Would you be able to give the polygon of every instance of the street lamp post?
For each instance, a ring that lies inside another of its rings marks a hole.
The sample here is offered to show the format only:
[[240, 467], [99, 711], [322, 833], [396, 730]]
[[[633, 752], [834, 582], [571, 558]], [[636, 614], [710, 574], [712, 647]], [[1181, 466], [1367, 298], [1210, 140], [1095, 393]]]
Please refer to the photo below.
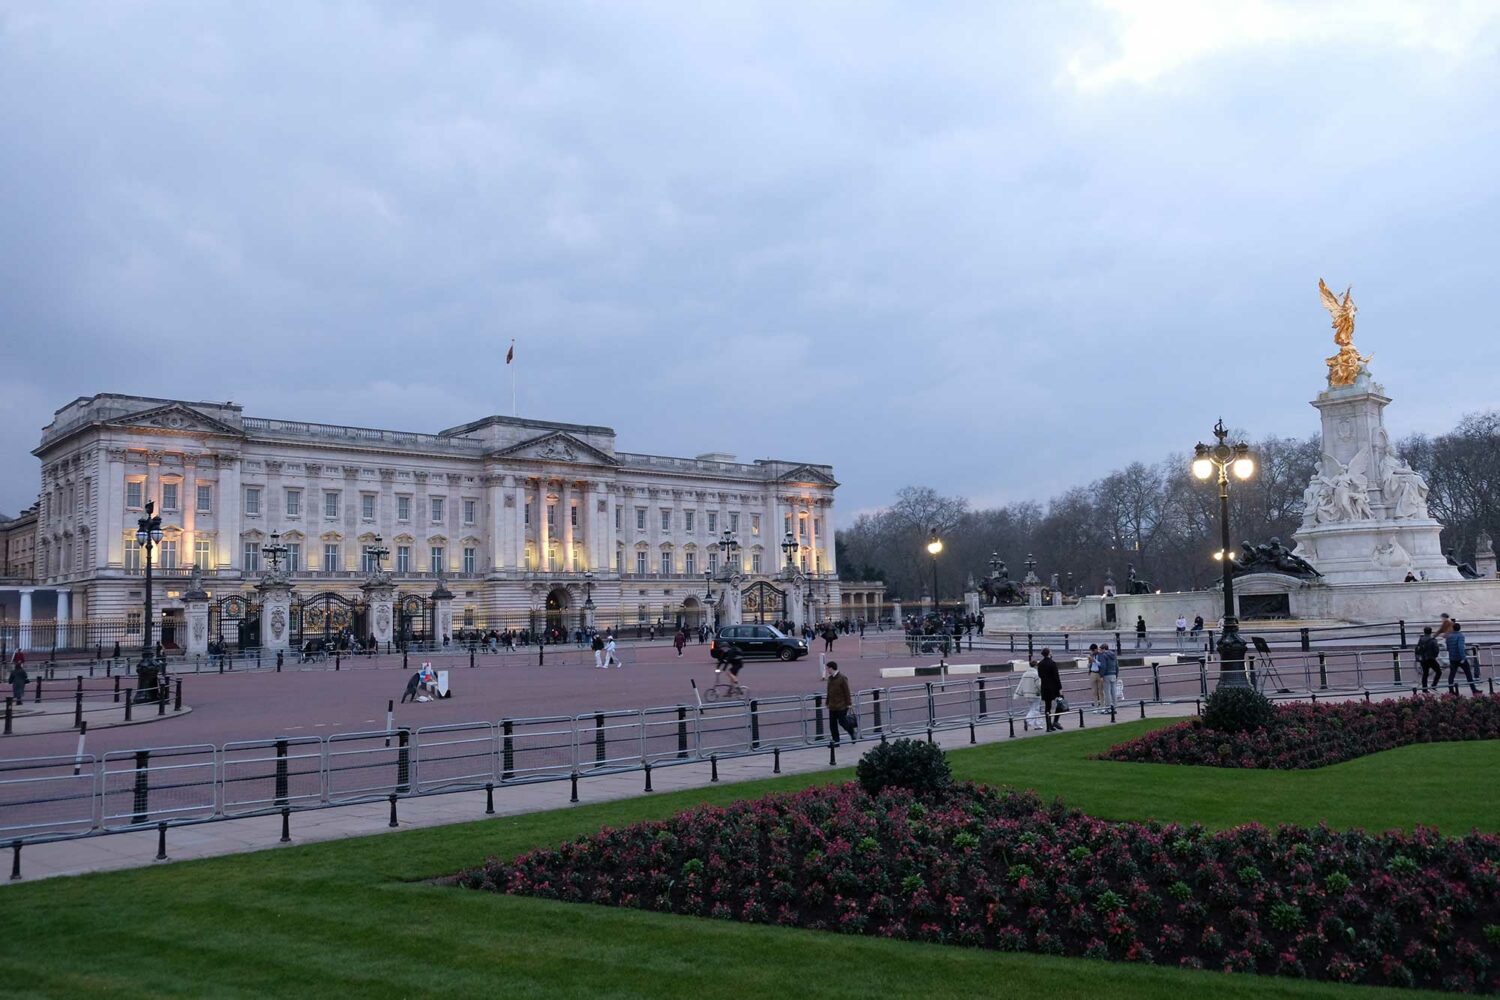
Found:
[[[389, 549], [384, 546], [382, 537], [376, 534], [373, 544], [366, 547], [366, 553], [374, 559], [374, 574], [378, 576], [382, 570], [383, 558], [389, 554]], [[286, 546], [282, 546], [283, 551]]]
[[586, 571], [584, 577], [586, 596], [582, 611], [582, 627], [589, 628], [592, 624], [592, 615], [596, 608], [591, 596], [591, 591], [595, 578], [594, 573]]
[[935, 529], [931, 530], [926, 548], [931, 557], [932, 571], [932, 583], [933, 611], [935, 615], [938, 611], [940, 606], [938, 594], [937, 557], [943, 548], [943, 544]]
[[154, 655], [152, 643], [153, 627], [153, 550], [162, 541], [163, 535], [160, 516], [154, 514], [154, 501], [149, 501], [145, 504], [144, 515], [138, 519], [138, 529], [135, 536], [137, 544], [145, 550], [145, 607], [143, 623], [143, 661], [150, 661]]
[[262, 547], [262, 554], [268, 557], [271, 563], [271, 572], [274, 576], [279, 570], [279, 561], [289, 552], [288, 547], [280, 542], [279, 532], [273, 532], [270, 536], [270, 544]]
[[1247, 646], [1239, 631], [1233, 596], [1233, 561], [1228, 557], [1230, 542], [1229, 513], [1229, 475], [1244, 481], [1255, 473], [1255, 464], [1249, 453], [1249, 446], [1242, 442], [1232, 444], [1226, 443], [1227, 433], [1221, 418], [1213, 429], [1218, 442], [1213, 446], [1197, 443], [1191, 469], [1195, 478], [1205, 481], [1217, 475], [1220, 502], [1221, 556], [1224, 608], [1220, 639], [1217, 645], [1220, 658], [1219, 687], [1243, 687], [1249, 685], [1244, 670], [1244, 659]]
[[795, 560], [800, 546], [792, 532], [788, 530], [780, 547], [784, 554], [785, 571], [789, 577], [794, 570]]

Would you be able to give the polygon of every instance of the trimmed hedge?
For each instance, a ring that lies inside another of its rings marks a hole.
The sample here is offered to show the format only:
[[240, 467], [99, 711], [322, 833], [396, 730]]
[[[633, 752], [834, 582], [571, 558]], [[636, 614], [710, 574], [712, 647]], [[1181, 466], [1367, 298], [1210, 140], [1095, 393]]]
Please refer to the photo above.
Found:
[[1276, 706], [1270, 723], [1250, 732], [1221, 732], [1204, 722], [1190, 721], [1160, 729], [1113, 747], [1097, 756], [1103, 760], [1285, 770], [1316, 768], [1415, 743], [1500, 739], [1500, 694], [1465, 697], [1446, 695], [1399, 699], [1377, 702], [1293, 703]]
[[1272, 831], [1256, 825], [1211, 834], [1196, 826], [1105, 822], [1025, 794], [964, 784], [925, 798], [895, 787], [873, 797], [852, 783], [681, 813], [669, 820], [610, 830], [506, 862], [494, 859], [455, 878], [457, 884], [473, 889], [733, 920], [969, 946], [1348, 982], [1492, 993], [1500, 989], [1494, 962], [1500, 938], [1500, 838], [1486, 834], [1447, 840], [1431, 830], [1379, 835], [1284, 826]]

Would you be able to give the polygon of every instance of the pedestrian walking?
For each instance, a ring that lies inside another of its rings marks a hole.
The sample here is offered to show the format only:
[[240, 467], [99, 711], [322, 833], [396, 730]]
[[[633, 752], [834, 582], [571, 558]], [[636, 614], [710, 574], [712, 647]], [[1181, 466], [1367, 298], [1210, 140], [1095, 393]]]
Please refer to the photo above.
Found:
[[1204, 621], [1201, 615], [1195, 615], [1194, 621], [1190, 631], [1191, 638], [1196, 641], [1199, 635], [1204, 630]]
[[1457, 694], [1458, 690], [1455, 680], [1457, 671], [1462, 669], [1473, 694], [1477, 695], [1479, 691], [1467, 659], [1466, 638], [1458, 622], [1453, 620], [1451, 630], [1446, 636], [1446, 643], [1450, 661], [1448, 679], [1450, 693]]
[[26, 686], [29, 680], [29, 676], [24, 665], [25, 659], [18, 648], [9, 676], [8, 680], [12, 687], [14, 700], [17, 705], [23, 703]]
[[1143, 616], [1138, 616], [1135, 628], [1135, 649], [1149, 648], [1149, 641], [1147, 637], [1147, 627]]
[[682, 657], [683, 649], [687, 642], [687, 634], [683, 629], [679, 629], [674, 637], [674, 646], [679, 657]]
[[591, 647], [594, 657], [594, 664], [595, 668], [604, 669], [604, 658], [605, 643], [603, 638], [596, 632], [593, 637], [591, 643]]
[[621, 662], [618, 657], [615, 637], [611, 634], [606, 637], [604, 648], [604, 653], [603, 668], [608, 669], [612, 662], [617, 669], [621, 667]]
[[1116, 705], [1120, 690], [1123, 686], [1119, 681], [1119, 662], [1117, 654], [1105, 643], [1100, 645], [1098, 656], [1099, 660], [1099, 671], [1104, 683], [1107, 704], [1111, 709]]
[[1023, 721], [1023, 729], [1029, 730], [1041, 722], [1044, 717], [1044, 706], [1041, 696], [1040, 677], [1035, 663], [1028, 663], [1028, 667], [1023, 672], [1013, 692], [1014, 699], [1028, 701], [1028, 709]]
[[1176, 621], [1176, 633], [1177, 647], [1180, 651], [1185, 648], [1188, 623], [1185, 615], [1179, 615]]
[[1043, 647], [1042, 657], [1037, 666], [1040, 693], [1043, 703], [1046, 722], [1046, 731], [1061, 731], [1060, 717], [1061, 711], [1057, 708], [1062, 692], [1062, 686], [1058, 666], [1051, 656], [1049, 648]]
[[822, 634], [825, 644], [824, 653], [833, 653], [834, 643], [837, 637], [837, 631], [830, 625], [826, 625]]
[[857, 741], [857, 732], [855, 723], [849, 718], [849, 711], [852, 705], [852, 696], [847, 678], [840, 673], [838, 665], [835, 661], [829, 661], [826, 666], [828, 676], [825, 702], [827, 710], [831, 741], [836, 747], [840, 741], [839, 730], [841, 726], [847, 732], [851, 741]]
[[1423, 631], [1423, 635], [1417, 642], [1415, 651], [1422, 673], [1421, 688], [1424, 692], [1428, 690], [1428, 676], [1430, 670], [1432, 677], [1432, 687], [1438, 687], [1442, 679], [1442, 669], [1439, 661], [1440, 641], [1435, 637], [1431, 626], [1426, 626]]

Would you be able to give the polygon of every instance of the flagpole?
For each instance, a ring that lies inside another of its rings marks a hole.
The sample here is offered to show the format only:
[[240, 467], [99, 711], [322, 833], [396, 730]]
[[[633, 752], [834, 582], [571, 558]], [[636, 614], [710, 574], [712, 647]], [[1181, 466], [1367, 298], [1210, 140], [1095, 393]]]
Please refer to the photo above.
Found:
[[518, 416], [516, 397], [516, 382], [515, 369], [513, 361], [514, 353], [514, 337], [510, 349], [510, 355], [508, 359], [508, 365], [512, 370], [512, 414], [513, 418]]

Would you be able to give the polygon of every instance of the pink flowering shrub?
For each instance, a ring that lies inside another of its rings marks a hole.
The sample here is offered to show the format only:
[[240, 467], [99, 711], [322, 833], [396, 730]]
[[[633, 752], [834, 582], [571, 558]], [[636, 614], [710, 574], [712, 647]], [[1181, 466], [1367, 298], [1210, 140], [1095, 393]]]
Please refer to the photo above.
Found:
[[1099, 753], [1098, 760], [1286, 770], [1317, 768], [1408, 744], [1500, 739], [1500, 696], [1461, 697], [1446, 695], [1440, 697], [1424, 696], [1379, 702], [1293, 703], [1278, 705], [1271, 724], [1249, 732], [1227, 733], [1211, 729], [1196, 720], [1159, 729]]
[[1380, 835], [1285, 826], [1272, 830], [1253, 825], [1213, 834], [1195, 826], [1105, 822], [1034, 796], [965, 784], [926, 797], [893, 787], [872, 796], [853, 783], [684, 812], [668, 820], [610, 830], [509, 861], [492, 860], [457, 877], [468, 888], [722, 919], [987, 948], [1341, 981], [1488, 993], [1500, 992], [1500, 837], [1479, 834], [1449, 840], [1430, 830]]

